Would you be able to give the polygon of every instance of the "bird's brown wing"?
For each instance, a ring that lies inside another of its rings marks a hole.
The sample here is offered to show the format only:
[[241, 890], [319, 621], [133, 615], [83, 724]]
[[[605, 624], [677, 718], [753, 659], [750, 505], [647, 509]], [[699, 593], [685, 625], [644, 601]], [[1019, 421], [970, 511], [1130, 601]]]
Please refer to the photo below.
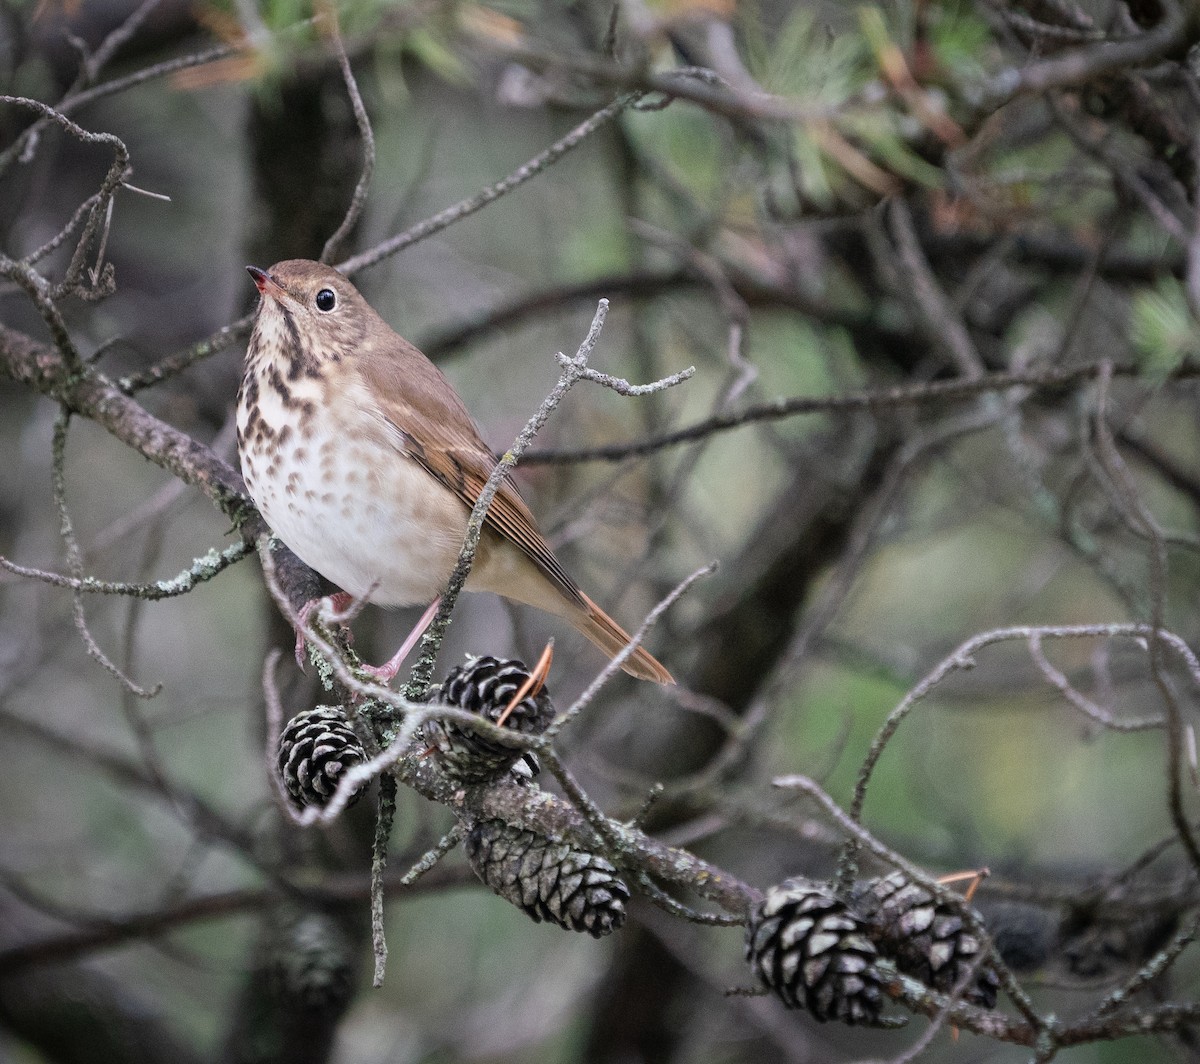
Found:
[[[484, 442], [475, 422], [445, 376], [406, 340], [403, 347], [390, 353], [392, 357], [372, 356], [361, 360], [362, 371], [370, 392], [381, 399], [382, 412], [405, 452], [470, 507], [474, 506], [498, 460]], [[536, 528], [534, 517], [514, 485], [508, 479], [502, 482], [487, 512], [485, 524], [520, 548], [561, 591], [586, 609], [587, 601]]]

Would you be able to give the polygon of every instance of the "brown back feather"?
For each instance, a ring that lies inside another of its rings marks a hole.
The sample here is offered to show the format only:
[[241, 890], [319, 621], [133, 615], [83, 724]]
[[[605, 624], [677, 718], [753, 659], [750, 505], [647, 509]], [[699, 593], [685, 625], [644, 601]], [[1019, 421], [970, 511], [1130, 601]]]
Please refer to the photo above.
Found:
[[[470, 507], [474, 506], [498, 460], [483, 440], [476, 423], [446, 377], [416, 347], [389, 329], [387, 350], [380, 350], [368, 342], [357, 361], [370, 392], [380, 398], [385, 419], [402, 438], [405, 451]], [[499, 487], [489, 509], [484, 523], [520, 548], [563, 593], [583, 607], [586, 600], [536, 528], [535, 519], [514, 485], [506, 479]]]

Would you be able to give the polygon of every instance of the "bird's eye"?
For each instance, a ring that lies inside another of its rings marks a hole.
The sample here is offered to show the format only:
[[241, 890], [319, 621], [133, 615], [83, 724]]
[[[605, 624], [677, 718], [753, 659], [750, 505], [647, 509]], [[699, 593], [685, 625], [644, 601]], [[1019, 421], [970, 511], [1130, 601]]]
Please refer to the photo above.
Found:
[[337, 301], [336, 296], [333, 290], [328, 288], [323, 288], [317, 294], [315, 298], [315, 302], [318, 309], [323, 312], [330, 312], [335, 308]]

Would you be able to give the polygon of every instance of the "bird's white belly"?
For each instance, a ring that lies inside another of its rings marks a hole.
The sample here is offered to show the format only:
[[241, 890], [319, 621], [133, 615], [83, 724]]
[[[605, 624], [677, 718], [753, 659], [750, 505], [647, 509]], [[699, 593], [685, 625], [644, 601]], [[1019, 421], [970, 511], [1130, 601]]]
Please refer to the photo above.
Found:
[[350, 594], [381, 605], [402, 606], [428, 603], [442, 591], [460, 551], [466, 526], [467, 508], [414, 460], [378, 440], [323, 434], [310, 423], [306, 433], [293, 433], [271, 448], [246, 450], [241, 461], [249, 490], [272, 531], [304, 562]]

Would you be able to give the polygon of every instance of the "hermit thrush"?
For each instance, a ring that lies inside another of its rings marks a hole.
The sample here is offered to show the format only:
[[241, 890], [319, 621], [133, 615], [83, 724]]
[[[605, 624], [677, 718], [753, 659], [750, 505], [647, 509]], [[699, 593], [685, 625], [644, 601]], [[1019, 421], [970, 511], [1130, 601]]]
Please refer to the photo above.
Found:
[[[381, 671], [390, 678], [429, 620], [460, 552], [469, 513], [497, 461], [450, 382], [419, 350], [392, 330], [344, 277], [330, 267], [305, 259], [277, 263], [269, 271], [247, 267], [261, 295], [238, 396], [237, 429], [241, 465], [247, 489], [270, 527], [297, 556], [351, 596], [389, 607], [433, 603], [400, 652]], [[505, 480], [491, 504], [466, 589], [490, 591], [562, 617], [611, 657], [627, 645], [629, 636], [575, 585], [538, 531], [533, 516], [514, 486]], [[623, 666], [631, 675], [661, 683], [674, 683], [669, 672], [640, 646]]]

